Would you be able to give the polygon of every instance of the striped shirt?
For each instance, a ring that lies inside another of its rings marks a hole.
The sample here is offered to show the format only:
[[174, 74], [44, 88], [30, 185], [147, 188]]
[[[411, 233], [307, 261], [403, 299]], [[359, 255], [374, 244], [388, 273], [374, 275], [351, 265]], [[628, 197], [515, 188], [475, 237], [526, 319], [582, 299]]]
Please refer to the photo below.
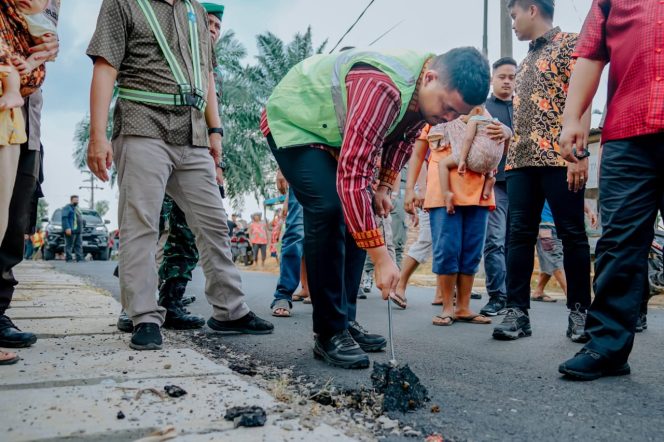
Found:
[[[374, 178], [374, 170], [378, 156], [382, 152], [379, 176], [380, 181], [391, 185], [395, 183], [399, 173], [411, 156], [413, 144], [425, 123], [417, 107], [417, 88], [404, 117], [389, 137], [386, 134], [399, 115], [401, 106], [400, 92], [387, 74], [367, 66], [359, 66], [352, 69], [346, 78], [347, 95], [347, 116], [341, 150], [316, 144], [311, 147], [327, 150], [338, 159], [337, 182], [337, 189], [341, 202], [347, 227], [359, 247], [367, 249], [385, 245], [384, 237], [376, 223], [372, 206], [372, 197], [371, 184]], [[261, 115], [260, 129], [266, 137], [270, 132], [265, 109]]]

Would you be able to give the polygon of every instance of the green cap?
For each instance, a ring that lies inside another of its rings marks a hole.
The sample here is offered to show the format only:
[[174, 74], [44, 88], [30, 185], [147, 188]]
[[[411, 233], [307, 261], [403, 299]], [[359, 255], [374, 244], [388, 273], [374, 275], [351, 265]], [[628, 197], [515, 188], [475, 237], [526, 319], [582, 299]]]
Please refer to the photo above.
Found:
[[223, 16], [224, 10], [224, 6], [219, 4], [207, 2], [200, 3], [205, 9], [208, 14], [212, 14], [216, 16], [220, 19], [221, 21]]

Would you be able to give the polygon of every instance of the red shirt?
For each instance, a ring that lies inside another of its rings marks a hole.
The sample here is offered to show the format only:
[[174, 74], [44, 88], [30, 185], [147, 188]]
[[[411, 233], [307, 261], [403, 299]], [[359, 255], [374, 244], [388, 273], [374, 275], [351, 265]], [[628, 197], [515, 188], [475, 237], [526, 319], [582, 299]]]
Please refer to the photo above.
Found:
[[609, 63], [608, 108], [602, 134], [603, 141], [617, 140], [664, 131], [664, 0], [594, 0], [587, 16], [576, 47], [574, 56]]
[[[378, 153], [382, 150], [381, 167], [379, 178], [382, 182], [395, 183], [399, 172], [411, 156], [414, 141], [425, 123], [418, 112], [408, 112], [395, 132], [403, 135], [386, 141], [387, 131], [399, 115], [401, 105], [400, 92], [388, 75], [374, 69], [356, 66], [346, 77], [347, 97], [347, 117], [341, 149], [333, 149], [326, 146], [311, 146], [325, 149], [338, 156], [337, 189], [343, 208], [345, 221], [358, 246], [362, 248], [378, 247], [385, 244], [382, 232], [377, 226], [372, 207], [372, 195], [370, 187], [374, 177], [374, 170]], [[265, 110], [263, 112], [260, 125], [262, 133], [267, 136], [270, 132]]]

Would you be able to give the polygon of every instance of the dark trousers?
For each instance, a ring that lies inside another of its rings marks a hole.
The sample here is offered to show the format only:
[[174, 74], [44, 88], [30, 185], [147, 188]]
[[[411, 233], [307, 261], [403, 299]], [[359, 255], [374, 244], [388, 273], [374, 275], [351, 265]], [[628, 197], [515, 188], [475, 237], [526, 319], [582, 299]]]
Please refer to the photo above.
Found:
[[76, 256], [76, 260], [80, 262], [84, 260], [83, 248], [82, 243], [82, 232], [78, 231], [72, 231], [71, 235], [65, 235], [65, 258], [67, 262], [72, 261], [72, 253]]
[[534, 248], [537, 240], [542, 211], [545, 199], [549, 202], [558, 234], [563, 243], [564, 265], [568, 285], [567, 306], [571, 309], [579, 308], [584, 312], [590, 304], [590, 251], [584, 224], [584, 191], [575, 193], [569, 190], [566, 180], [567, 172], [565, 167], [529, 167], [511, 170], [506, 173], [510, 215], [509, 220], [510, 226], [507, 262], [507, 306], [520, 308], [526, 311], [530, 306], [530, 283], [534, 265]]
[[310, 147], [298, 147], [282, 149], [275, 149], [273, 140], [269, 136], [268, 141], [281, 170], [303, 208], [304, 236], [304, 254], [313, 309], [313, 330], [322, 338], [326, 338], [340, 331], [348, 328], [348, 321], [355, 321], [357, 296], [366, 252], [358, 247], [346, 227], [341, 202], [337, 192], [336, 183], [337, 161], [328, 153], [322, 150]]
[[39, 173], [39, 163], [40, 151], [27, 150], [27, 145], [22, 145], [16, 179], [9, 210], [9, 223], [3, 240], [0, 246], [0, 315], [4, 314], [11, 302], [15, 286], [19, 283], [14, 277], [12, 269], [23, 260], [24, 250], [24, 236], [31, 228], [30, 224], [32, 196], [35, 190]]
[[595, 298], [587, 316], [586, 329], [592, 339], [585, 347], [621, 363], [626, 361], [632, 349], [637, 318], [642, 305], [643, 297], [647, 296], [648, 254], [654, 235], [654, 224], [657, 212], [664, 209], [664, 133], [623, 140], [607, 142], [603, 148], [600, 176], [600, 206], [602, 226], [602, 236], [597, 245], [596, 252], [594, 289]]

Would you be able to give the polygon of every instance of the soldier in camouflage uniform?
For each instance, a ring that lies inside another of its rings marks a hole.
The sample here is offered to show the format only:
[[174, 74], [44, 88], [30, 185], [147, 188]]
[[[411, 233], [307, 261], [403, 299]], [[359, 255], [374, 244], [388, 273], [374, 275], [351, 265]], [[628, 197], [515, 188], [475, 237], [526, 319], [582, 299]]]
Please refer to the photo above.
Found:
[[[192, 272], [196, 267], [199, 259], [199, 255], [195, 242], [195, 237], [188, 225], [184, 214], [171, 197], [165, 195], [160, 216], [160, 244], [166, 234], [166, 239], [162, 250], [162, 259], [156, 262], [161, 262], [158, 273], [160, 278], [159, 305], [166, 309], [166, 316], [163, 327], [174, 329], [194, 329], [204, 327], [205, 321], [202, 316], [192, 314], [184, 308], [183, 299], [187, 284], [192, 278]], [[208, 13], [211, 38], [214, 45], [219, 37], [221, 21], [223, 15], [224, 7], [213, 3], [201, 3]], [[133, 328], [132, 322], [123, 312], [118, 321], [118, 328], [123, 331], [131, 332]], [[221, 100], [221, 74], [215, 58], [213, 61], [215, 82], [217, 86], [217, 99]], [[224, 197], [224, 188], [220, 186], [222, 197]], [[217, 168], [223, 168], [223, 164], [219, 164]]]

